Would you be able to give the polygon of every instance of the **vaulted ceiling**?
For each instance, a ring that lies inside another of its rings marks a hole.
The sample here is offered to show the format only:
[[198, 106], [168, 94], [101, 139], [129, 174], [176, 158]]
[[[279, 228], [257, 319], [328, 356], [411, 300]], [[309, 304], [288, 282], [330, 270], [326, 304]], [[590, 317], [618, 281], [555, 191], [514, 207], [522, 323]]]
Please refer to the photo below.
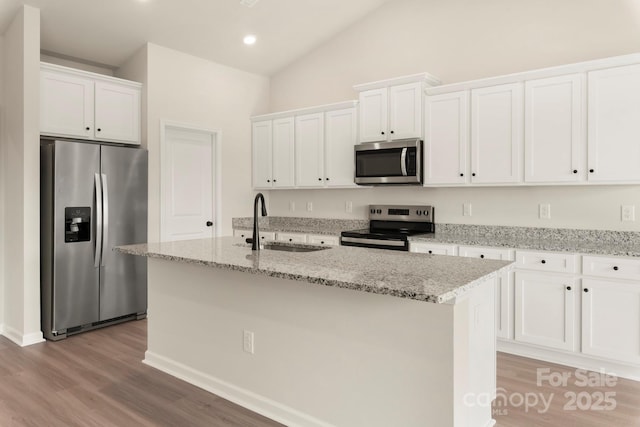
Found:
[[[241, 4], [252, 0], [6, 0], [0, 0], [0, 34], [4, 31], [23, 3], [41, 9], [41, 49], [45, 51], [106, 65], [115, 69], [146, 42], [151, 42], [244, 70], [261, 74], [270, 75], [303, 55], [390, 0], [258, 0], [252, 8]], [[244, 45], [242, 39], [247, 34], [255, 34], [258, 42], [252, 46]]]

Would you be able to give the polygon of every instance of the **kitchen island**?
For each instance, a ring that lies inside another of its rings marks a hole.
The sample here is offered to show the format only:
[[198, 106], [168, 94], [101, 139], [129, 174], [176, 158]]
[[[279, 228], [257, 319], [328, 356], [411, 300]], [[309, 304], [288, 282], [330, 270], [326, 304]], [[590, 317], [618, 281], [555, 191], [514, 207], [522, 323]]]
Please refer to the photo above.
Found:
[[252, 251], [240, 238], [221, 238], [137, 245], [116, 248], [124, 253], [149, 257], [148, 348], [144, 362], [289, 426], [493, 426], [490, 403], [495, 393], [495, 277], [511, 263], [507, 262], [337, 246], [312, 252], [289, 252], [278, 250]]

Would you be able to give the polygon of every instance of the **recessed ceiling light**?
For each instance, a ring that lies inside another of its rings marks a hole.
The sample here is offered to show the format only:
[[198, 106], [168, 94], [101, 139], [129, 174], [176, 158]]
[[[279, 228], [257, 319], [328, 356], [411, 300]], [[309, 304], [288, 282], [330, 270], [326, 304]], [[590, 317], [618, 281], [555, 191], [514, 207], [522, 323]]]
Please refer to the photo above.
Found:
[[241, 0], [240, 3], [242, 5], [251, 8], [249, 7], [253, 7], [258, 1], [259, 0]]
[[244, 44], [248, 45], [252, 45], [255, 44], [256, 40], [257, 40], [255, 35], [246, 35], [243, 40]]

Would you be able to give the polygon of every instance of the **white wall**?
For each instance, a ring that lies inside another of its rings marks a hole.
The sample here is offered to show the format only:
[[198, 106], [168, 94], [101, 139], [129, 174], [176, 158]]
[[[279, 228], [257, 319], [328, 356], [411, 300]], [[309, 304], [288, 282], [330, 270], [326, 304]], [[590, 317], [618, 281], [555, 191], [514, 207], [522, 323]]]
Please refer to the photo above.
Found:
[[6, 246], [4, 257], [4, 335], [20, 345], [26, 345], [43, 340], [40, 328], [40, 254], [39, 145], [39, 106], [40, 10], [25, 5], [18, 13], [4, 35], [3, 61], [4, 67], [4, 100], [7, 107], [4, 111], [5, 128], [2, 143], [5, 155], [3, 183], [4, 187], [4, 235]]
[[73, 68], [91, 72], [110, 76], [114, 76], [114, 70], [111, 68], [81, 61], [82, 60], [73, 59], [56, 55], [50, 52], [41, 52], [40, 57], [41, 61], [54, 64]]
[[[311, 53], [272, 76], [270, 111], [279, 111], [358, 98], [352, 85], [425, 71], [439, 77], [445, 84], [636, 52], [640, 52], [640, 1], [571, 0], [539, 0], [531, 2], [507, 0], [450, 0], [443, 2], [416, 0], [397, 0], [388, 3]], [[606, 187], [450, 188], [430, 189], [412, 188], [324, 191], [270, 191], [270, 214], [292, 216], [328, 216], [348, 218], [365, 218], [365, 205], [371, 203], [434, 203], [438, 222], [627, 230], [640, 231], [640, 222], [624, 223], [620, 222], [620, 204], [634, 204], [640, 210], [640, 188], [636, 186]], [[552, 219], [545, 221], [537, 219], [538, 203], [551, 203]], [[314, 202], [314, 212], [287, 210], [292, 199], [301, 210], [309, 200]], [[473, 217], [462, 217], [463, 202], [473, 203]], [[346, 201], [354, 201], [354, 214], [346, 214], [344, 206]]]
[[4, 95], [4, 37], [0, 36], [0, 334], [2, 334], [4, 329], [4, 303], [5, 299], [4, 294], [5, 290], [4, 281], [4, 257], [6, 238], [4, 223], [4, 183], [6, 179], [4, 174], [6, 168], [4, 160], [5, 159], [4, 146], [5, 148], [4, 139], [5, 125], [4, 118], [6, 105]]
[[[251, 189], [251, 129], [249, 117], [266, 112], [268, 104], [269, 78], [235, 69], [154, 44], [148, 44], [146, 48], [134, 55], [116, 74], [122, 77], [143, 81], [146, 88], [146, 146], [149, 151], [149, 241], [158, 241], [160, 237], [160, 121], [164, 119], [222, 131], [222, 217], [216, 220], [221, 221], [223, 234], [231, 234], [231, 217], [249, 215], [252, 211], [253, 193]], [[146, 79], [144, 68], [146, 55]]]

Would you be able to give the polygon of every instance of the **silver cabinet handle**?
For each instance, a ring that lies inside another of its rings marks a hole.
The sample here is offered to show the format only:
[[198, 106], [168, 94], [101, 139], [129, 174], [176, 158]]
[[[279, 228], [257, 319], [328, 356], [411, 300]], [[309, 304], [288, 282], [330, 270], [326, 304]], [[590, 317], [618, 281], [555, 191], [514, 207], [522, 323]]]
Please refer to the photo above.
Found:
[[403, 176], [407, 176], [406, 161], [407, 147], [406, 147], [402, 149], [401, 158], [401, 168], [402, 174]]
[[103, 219], [102, 215], [103, 211], [102, 194], [102, 188], [100, 176], [97, 172], [94, 177], [95, 185], [96, 207], [96, 213], [95, 240], [95, 244], [94, 267], [97, 268], [100, 266], [101, 257], [102, 253], [102, 225]]
[[103, 207], [103, 232], [102, 245], [101, 266], [105, 266], [105, 257], [104, 255], [107, 249], [108, 245], [109, 214], [108, 193], [107, 178], [106, 174], [101, 174], [102, 180]]

